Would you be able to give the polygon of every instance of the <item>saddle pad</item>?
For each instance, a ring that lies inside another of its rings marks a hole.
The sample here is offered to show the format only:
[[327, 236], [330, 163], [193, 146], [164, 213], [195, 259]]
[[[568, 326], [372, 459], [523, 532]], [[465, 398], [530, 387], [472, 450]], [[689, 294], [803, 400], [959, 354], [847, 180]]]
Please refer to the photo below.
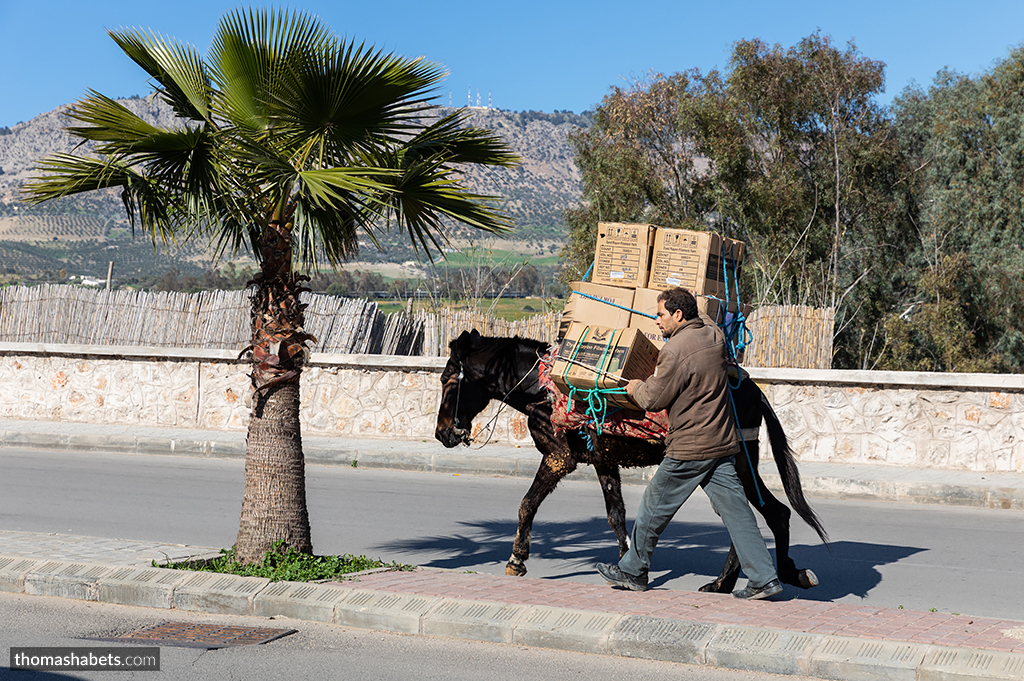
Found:
[[597, 430], [603, 435], [611, 435], [627, 437], [635, 437], [647, 440], [663, 440], [668, 430], [667, 410], [656, 413], [610, 408], [601, 424], [596, 424], [591, 416], [583, 412], [579, 402], [570, 406], [570, 398], [559, 390], [551, 378], [550, 373], [557, 351], [556, 343], [541, 360], [539, 367], [539, 383], [548, 393], [552, 403], [552, 424], [556, 432], [586, 428]]

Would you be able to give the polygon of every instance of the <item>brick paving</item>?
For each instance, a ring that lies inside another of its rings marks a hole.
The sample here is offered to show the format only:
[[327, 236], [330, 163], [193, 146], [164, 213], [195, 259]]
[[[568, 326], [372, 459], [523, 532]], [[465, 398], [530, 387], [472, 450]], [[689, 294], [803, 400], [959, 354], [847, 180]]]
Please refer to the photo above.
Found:
[[645, 616], [686, 621], [768, 628], [797, 632], [1024, 653], [1024, 622], [935, 612], [926, 612], [801, 600], [761, 601], [740, 601], [729, 595], [656, 589], [641, 593], [616, 589], [606, 586], [559, 580], [508, 577], [421, 568], [412, 572], [388, 572], [362, 576], [358, 581], [359, 588], [414, 595], [516, 604], [557, 607], [597, 612]]

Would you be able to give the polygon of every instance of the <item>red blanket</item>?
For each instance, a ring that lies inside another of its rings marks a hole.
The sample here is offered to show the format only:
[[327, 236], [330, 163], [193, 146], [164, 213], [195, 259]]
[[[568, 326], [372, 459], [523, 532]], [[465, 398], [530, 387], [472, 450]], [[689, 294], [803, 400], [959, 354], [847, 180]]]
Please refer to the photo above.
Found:
[[573, 400], [570, 405], [570, 397], [562, 393], [551, 379], [550, 373], [557, 351], [557, 344], [541, 361], [539, 372], [541, 386], [547, 390], [553, 405], [552, 424], [557, 432], [588, 427], [602, 434], [641, 438], [648, 440], [663, 440], [668, 430], [667, 411], [661, 411], [657, 413], [619, 409], [613, 406], [609, 408], [600, 422], [592, 415], [586, 413], [587, 404], [579, 400]]

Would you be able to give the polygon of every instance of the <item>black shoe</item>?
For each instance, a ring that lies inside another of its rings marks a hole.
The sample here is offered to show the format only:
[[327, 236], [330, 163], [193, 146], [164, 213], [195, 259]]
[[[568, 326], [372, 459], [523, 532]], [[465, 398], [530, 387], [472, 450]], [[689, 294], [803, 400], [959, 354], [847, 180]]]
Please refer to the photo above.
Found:
[[778, 579], [773, 579], [766, 584], [760, 587], [754, 587], [748, 584], [744, 589], [733, 592], [733, 596], [740, 599], [756, 600], [768, 598], [782, 592], [783, 588]]
[[617, 565], [613, 564], [598, 563], [596, 567], [599, 573], [610, 583], [625, 589], [642, 592], [648, 590], [648, 575], [646, 572], [638, 576], [634, 576], [623, 572]]

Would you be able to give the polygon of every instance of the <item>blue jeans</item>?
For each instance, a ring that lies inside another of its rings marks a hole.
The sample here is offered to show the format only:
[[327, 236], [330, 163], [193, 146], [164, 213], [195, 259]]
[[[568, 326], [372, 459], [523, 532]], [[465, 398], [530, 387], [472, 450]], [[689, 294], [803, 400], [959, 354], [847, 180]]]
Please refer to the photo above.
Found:
[[737, 552], [741, 566], [751, 585], [759, 588], [778, 576], [736, 472], [733, 455], [721, 458], [699, 461], [682, 461], [665, 458], [658, 468], [643, 495], [633, 528], [629, 550], [622, 557], [618, 565], [623, 572], [636, 576], [647, 573], [650, 567], [650, 558], [662, 532], [698, 485], [704, 488], [716, 513], [722, 518]]

